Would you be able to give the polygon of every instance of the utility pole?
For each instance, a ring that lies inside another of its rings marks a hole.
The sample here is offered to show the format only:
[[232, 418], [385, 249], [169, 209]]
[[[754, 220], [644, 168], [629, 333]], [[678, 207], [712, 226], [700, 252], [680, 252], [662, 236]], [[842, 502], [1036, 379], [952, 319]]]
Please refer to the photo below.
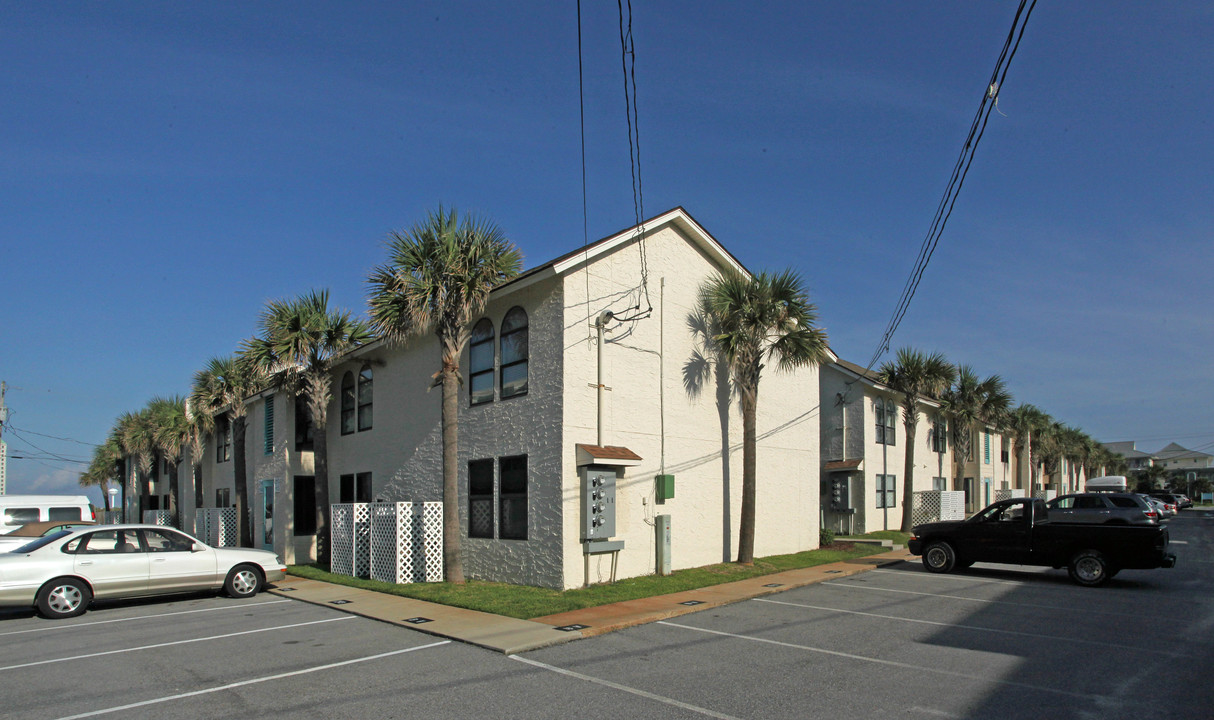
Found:
[[8, 411], [5, 401], [5, 397], [7, 386], [6, 382], [0, 381], [0, 495], [6, 495], [7, 465], [7, 446], [3, 439], [3, 430], [8, 418]]

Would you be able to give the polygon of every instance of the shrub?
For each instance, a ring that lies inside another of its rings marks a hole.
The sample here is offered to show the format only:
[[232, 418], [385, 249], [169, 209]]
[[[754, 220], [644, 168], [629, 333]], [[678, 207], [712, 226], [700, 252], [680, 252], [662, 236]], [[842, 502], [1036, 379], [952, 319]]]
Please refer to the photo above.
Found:
[[832, 530], [824, 528], [820, 528], [820, 546], [824, 547], [833, 544], [835, 540], [835, 534]]

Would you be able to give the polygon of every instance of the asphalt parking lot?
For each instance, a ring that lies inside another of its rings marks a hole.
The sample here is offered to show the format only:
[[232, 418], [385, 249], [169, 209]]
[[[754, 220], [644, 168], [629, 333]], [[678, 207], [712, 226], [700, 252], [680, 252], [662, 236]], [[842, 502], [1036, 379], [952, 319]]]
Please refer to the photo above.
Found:
[[1188, 514], [1172, 522], [1171, 533], [1180, 562], [1173, 570], [1125, 571], [1101, 589], [1071, 585], [1064, 571], [981, 566], [963, 574], [933, 575], [910, 563], [511, 657], [340, 612], [265, 594], [243, 602], [209, 595], [102, 605], [79, 618], [51, 623], [22, 610], [0, 612], [0, 717], [230, 718], [234, 717], [375, 718], [565, 718], [603, 715], [615, 718], [1209, 718], [1214, 657], [1214, 520]]

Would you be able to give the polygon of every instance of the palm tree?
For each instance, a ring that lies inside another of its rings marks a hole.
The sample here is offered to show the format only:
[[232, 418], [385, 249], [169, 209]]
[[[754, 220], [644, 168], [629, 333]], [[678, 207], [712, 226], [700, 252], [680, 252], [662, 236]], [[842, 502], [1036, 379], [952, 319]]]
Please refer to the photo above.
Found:
[[[155, 459], [155, 443], [150, 414], [146, 407], [139, 411], [125, 413], [119, 417], [115, 429], [125, 456], [134, 462], [137, 483], [141, 500], [139, 506], [141, 510], [146, 503], [142, 500], [147, 496], [147, 478], [151, 473]], [[124, 512], [126, 499], [126, 483], [124, 477], [123, 486]]]
[[904, 424], [906, 432], [905, 470], [901, 532], [910, 532], [912, 527], [913, 478], [915, 445], [920, 403], [926, 398], [939, 398], [952, 384], [957, 375], [957, 369], [939, 353], [928, 355], [910, 348], [902, 348], [897, 352], [895, 361], [885, 363], [879, 370], [878, 377], [881, 382], [903, 396], [902, 407]]
[[222, 416], [230, 430], [232, 439], [232, 456], [239, 542], [242, 547], [251, 547], [253, 543], [249, 512], [247, 472], [245, 453], [247, 402], [265, 388], [266, 380], [264, 373], [250, 360], [239, 355], [211, 358], [205, 367], [195, 374], [191, 399], [191, 409], [197, 418], [194, 422], [194, 438], [192, 442], [196, 449], [201, 450], [201, 436], [207, 428], [218, 427], [213, 418]]
[[765, 362], [775, 361], [779, 369], [786, 370], [820, 364], [827, 356], [826, 333], [814, 325], [818, 319], [815, 305], [811, 303], [801, 278], [790, 269], [779, 273], [761, 273], [751, 276], [727, 270], [704, 283], [700, 291], [700, 314], [718, 329], [711, 342], [728, 367], [740, 400], [743, 420], [743, 465], [742, 500], [737, 563], [753, 564], [756, 506], [757, 474], [756, 465], [757, 445], [756, 424], [759, 383]]
[[406, 233], [392, 232], [388, 242], [389, 263], [374, 269], [368, 278], [371, 326], [388, 342], [399, 343], [433, 331], [440, 345], [441, 365], [435, 379], [442, 389], [441, 412], [443, 459], [443, 552], [446, 581], [464, 583], [461, 554], [458, 490], [458, 451], [459, 369], [463, 349], [468, 341], [472, 320], [484, 311], [492, 287], [518, 274], [522, 265], [521, 253], [495, 224], [466, 215], [461, 219], [454, 209], [447, 212], [441, 207]]
[[110, 511], [114, 509], [107, 490], [110, 483], [116, 480], [120, 483], [122, 479], [121, 466], [123, 451], [115, 435], [112, 432], [105, 442], [95, 447], [91, 460], [87, 468], [80, 476], [80, 485], [84, 487], [98, 487], [101, 491], [106, 510]]
[[1047, 424], [1048, 416], [1038, 408], [1030, 404], [1023, 404], [1008, 413], [1004, 423], [1005, 429], [1012, 434], [1014, 453], [1018, 460], [1027, 451], [1027, 457], [1030, 473], [1030, 483], [1029, 492], [1030, 496], [1035, 496], [1037, 488], [1037, 477], [1036, 472], [1037, 466], [1033, 442], [1038, 431]]
[[[328, 406], [332, 395], [331, 370], [341, 356], [373, 338], [366, 323], [351, 316], [349, 312], [330, 309], [328, 290], [310, 292], [291, 300], [268, 302], [259, 319], [260, 336], [245, 342], [244, 352], [250, 363], [268, 376], [270, 385], [286, 390], [291, 397], [301, 395], [306, 398], [314, 429], [313, 447], [316, 503], [317, 560], [322, 566], [330, 563], [330, 518], [326, 431]], [[243, 416], [239, 427], [243, 433]]]
[[185, 399], [179, 395], [170, 397], [155, 397], [149, 403], [148, 408], [151, 415], [153, 430], [153, 440], [161, 456], [165, 460], [169, 475], [169, 510], [173, 513], [173, 527], [182, 528], [182, 519], [179, 503], [180, 484], [179, 467], [188, 435], [190, 423], [186, 416]]
[[1030, 442], [1030, 450], [1040, 462], [1043, 482], [1046, 476], [1053, 476], [1059, 467], [1063, 456], [1064, 431], [1066, 427], [1060, 422], [1055, 420], [1046, 414], [1044, 422]]
[[956, 478], [957, 484], [953, 486], [959, 488], [965, 465], [972, 457], [974, 429], [979, 426], [999, 425], [1009, 409], [1012, 398], [1000, 376], [993, 375], [981, 380], [970, 365], [958, 366], [956, 380], [941, 398], [946, 412], [950, 420]]

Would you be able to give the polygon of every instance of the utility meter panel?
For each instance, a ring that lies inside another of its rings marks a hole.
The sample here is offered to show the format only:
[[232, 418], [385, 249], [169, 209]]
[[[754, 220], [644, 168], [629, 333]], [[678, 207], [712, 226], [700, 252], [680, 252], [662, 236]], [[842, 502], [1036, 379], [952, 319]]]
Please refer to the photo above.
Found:
[[604, 469], [585, 468], [582, 480], [582, 535], [584, 540], [605, 540], [611, 538], [616, 533], [616, 472], [611, 469]]

